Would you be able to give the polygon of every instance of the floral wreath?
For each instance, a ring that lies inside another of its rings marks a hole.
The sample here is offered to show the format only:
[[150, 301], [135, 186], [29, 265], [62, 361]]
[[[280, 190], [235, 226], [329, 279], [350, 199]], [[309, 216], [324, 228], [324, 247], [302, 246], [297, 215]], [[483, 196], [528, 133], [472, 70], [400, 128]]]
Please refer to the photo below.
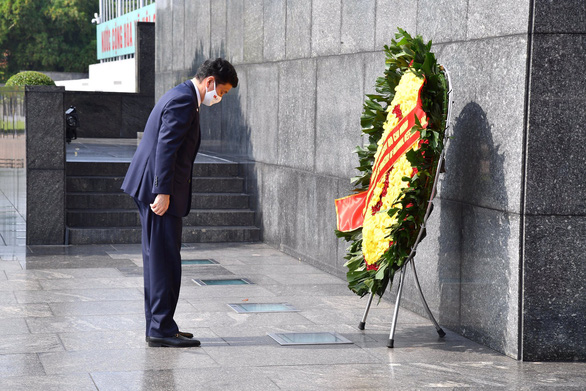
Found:
[[372, 292], [382, 297], [395, 272], [400, 269], [409, 257], [422, 227], [437, 168], [437, 161], [443, 148], [448, 98], [446, 79], [432, 52], [431, 41], [425, 45], [420, 35], [414, 38], [400, 28], [390, 46], [383, 47], [386, 57], [384, 75], [376, 80], [376, 94], [366, 95], [361, 122], [362, 132], [368, 136], [369, 144], [365, 147], [357, 147], [355, 151], [358, 156], [360, 174], [352, 179], [355, 195], [336, 200], [338, 216], [338, 228], [335, 234], [351, 243], [346, 256], [347, 278], [350, 289], [361, 296]]

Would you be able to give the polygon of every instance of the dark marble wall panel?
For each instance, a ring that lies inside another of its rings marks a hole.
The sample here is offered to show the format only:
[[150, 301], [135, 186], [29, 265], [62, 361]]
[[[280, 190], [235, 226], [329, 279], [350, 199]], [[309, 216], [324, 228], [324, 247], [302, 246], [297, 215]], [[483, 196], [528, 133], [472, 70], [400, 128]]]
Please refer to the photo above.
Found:
[[579, 0], [558, 1], [544, 0], [534, 0], [534, 33], [586, 33], [586, 2]]
[[586, 83], [581, 75], [585, 70], [583, 54], [586, 48], [586, 6], [584, 2], [552, 2], [535, 0], [534, 11], [528, 108], [525, 213], [525, 233], [523, 271], [523, 359], [532, 361], [551, 360], [569, 361], [586, 359], [586, 317], [586, 301], [584, 297], [586, 269], [583, 261], [584, 247], [586, 191], [580, 169], [585, 163], [584, 152], [579, 148], [584, 137], [583, 122], [585, 114], [580, 108], [585, 101]]
[[135, 56], [136, 60], [136, 79], [137, 93], [153, 97], [155, 89], [155, 24], [151, 22], [137, 22], [136, 30], [137, 32], [137, 47]]
[[26, 115], [26, 154], [27, 158], [26, 165], [28, 169], [47, 169], [64, 170], [65, 158], [65, 136], [63, 100], [63, 94], [64, 88], [60, 87], [40, 86], [27, 86], [26, 91], [25, 105]]
[[65, 170], [28, 169], [27, 172], [27, 200], [26, 239], [27, 245], [60, 245], [64, 244], [65, 227]]
[[64, 243], [65, 219], [65, 122], [63, 107], [63, 87], [37, 86], [27, 86], [25, 90], [26, 144], [26, 244], [51, 244], [60, 245]]
[[563, 361], [586, 360], [586, 284], [586, 263], [583, 256], [586, 251], [586, 216], [528, 216], [526, 220], [525, 233], [524, 293], [523, 308], [523, 359], [532, 361], [549, 360]]
[[122, 119], [119, 125], [119, 133], [118, 137], [125, 138], [134, 138], [137, 136], [137, 132], [142, 132], [145, 126], [151, 111], [154, 106], [153, 96], [147, 96], [128, 94], [122, 96], [121, 103]]

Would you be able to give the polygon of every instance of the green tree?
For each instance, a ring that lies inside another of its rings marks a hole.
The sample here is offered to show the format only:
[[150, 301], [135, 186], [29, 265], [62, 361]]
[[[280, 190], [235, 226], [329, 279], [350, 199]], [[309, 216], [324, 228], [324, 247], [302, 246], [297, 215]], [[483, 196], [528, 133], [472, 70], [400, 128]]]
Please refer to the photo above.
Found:
[[32, 70], [74, 72], [86, 72], [89, 65], [96, 62], [96, 43], [95, 26], [91, 24], [93, 13], [98, 11], [98, 0], [0, 0], [0, 82], [4, 82], [12, 75], [22, 70]]

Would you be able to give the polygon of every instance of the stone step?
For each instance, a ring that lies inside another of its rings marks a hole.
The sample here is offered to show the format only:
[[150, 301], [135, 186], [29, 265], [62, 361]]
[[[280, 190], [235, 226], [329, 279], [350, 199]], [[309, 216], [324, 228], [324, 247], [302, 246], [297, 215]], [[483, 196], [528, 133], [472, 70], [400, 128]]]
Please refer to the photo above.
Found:
[[[68, 176], [97, 176], [124, 177], [128, 169], [130, 163], [116, 162], [102, 162], [98, 163], [92, 162], [67, 162], [66, 168]], [[239, 167], [238, 163], [225, 162], [227, 163], [194, 163], [193, 172], [193, 177], [230, 177], [239, 175]]]
[[[131, 197], [123, 193], [83, 192], [77, 192], [66, 194], [66, 203], [67, 209], [137, 209], [136, 205]], [[192, 198], [192, 209], [245, 209], [249, 208], [249, 195], [242, 193], [193, 193]]]
[[[94, 176], [68, 176], [66, 180], [66, 190], [68, 193], [91, 192], [123, 193], [120, 189], [123, 181], [123, 177]], [[244, 179], [240, 177], [194, 177], [192, 189], [194, 193], [242, 193], [244, 189]]]
[[[137, 210], [120, 209], [95, 209], [75, 210], [67, 209], [67, 226], [71, 228], [86, 227], [109, 227], [113, 228], [122, 227], [140, 227], [140, 218]], [[254, 212], [250, 210], [238, 209], [219, 209], [213, 210], [191, 209], [189, 215], [182, 219], [184, 227], [191, 226], [254, 226]]]
[[[207, 226], [201, 227], [187, 226], [183, 228], [182, 243], [189, 243], [233, 242], [255, 242], [260, 240], [260, 229], [256, 227], [211, 227]], [[127, 228], [69, 228], [67, 233], [68, 239], [67, 244], [74, 244], [78, 245], [87, 244], [118, 244], [122, 243], [131, 244], [137, 244], [141, 243], [141, 228], [129, 227]]]

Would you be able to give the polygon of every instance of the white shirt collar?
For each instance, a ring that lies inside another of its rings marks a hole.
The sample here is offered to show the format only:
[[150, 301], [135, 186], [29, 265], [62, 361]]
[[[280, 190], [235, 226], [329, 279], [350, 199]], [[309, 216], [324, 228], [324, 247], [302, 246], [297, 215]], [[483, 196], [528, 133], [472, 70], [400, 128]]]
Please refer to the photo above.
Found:
[[201, 104], [201, 98], [200, 93], [196, 84], [194, 80], [195, 79], [191, 79], [192, 84], [193, 84], [196, 91], [198, 102], [198, 108]]

